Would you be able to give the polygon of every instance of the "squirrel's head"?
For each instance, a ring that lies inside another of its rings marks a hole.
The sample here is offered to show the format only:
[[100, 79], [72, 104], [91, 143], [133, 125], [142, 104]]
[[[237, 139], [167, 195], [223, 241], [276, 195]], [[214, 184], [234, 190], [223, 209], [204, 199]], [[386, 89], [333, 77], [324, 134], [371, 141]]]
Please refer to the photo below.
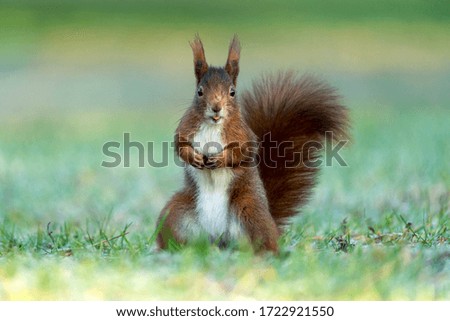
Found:
[[196, 108], [199, 108], [208, 122], [212, 124], [220, 124], [232, 113], [239, 112], [236, 100], [236, 87], [237, 77], [239, 73], [239, 68], [240, 46], [237, 36], [235, 35], [230, 43], [228, 57], [224, 67], [211, 67], [207, 64], [202, 43], [198, 35], [191, 44], [194, 56], [194, 67], [197, 85], [194, 100]]

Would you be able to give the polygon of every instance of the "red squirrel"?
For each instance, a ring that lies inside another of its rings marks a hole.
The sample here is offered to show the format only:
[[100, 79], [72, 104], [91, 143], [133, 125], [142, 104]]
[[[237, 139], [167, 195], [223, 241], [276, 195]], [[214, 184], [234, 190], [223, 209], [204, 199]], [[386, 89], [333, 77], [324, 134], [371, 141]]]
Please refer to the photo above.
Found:
[[170, 200], [162, 210], [157, 223], [158, 229], [157, 246], [164, 250], [172, 242], [184, 244], [203, 235], [207, 236], [213, 243], [224, 245], [242, 239], [248, 239], [256, 251], [278, 251], [278, 240], [288, 218], [294, 216], [309, 197], [318, 171], [317, 166], [308, 166], [308, 162], [312, 162], [319, 157], [318, 150], [310, 142], [324, 143], [326, 132], [332, 132], [334, 139], [347, 138], [348, 122], [348, 110], [341, 105], [334, 89], [310, 77], [298, 78], [294, 72], [286, 72], [265, 76], [253, 84], [252, 90], [239, 93], [236, 88], [239, 71], [240, 45], [238, 38], [234, 36], [229, 47], [228, 57], [224, 67], [214, 67], [207, 64], [202, 42], [198, 35], [190, 44], [193, 50], [196, 87], [193, 102], [181, 119], [175, 133], [176, 154], [185, 162], [184, 186]]

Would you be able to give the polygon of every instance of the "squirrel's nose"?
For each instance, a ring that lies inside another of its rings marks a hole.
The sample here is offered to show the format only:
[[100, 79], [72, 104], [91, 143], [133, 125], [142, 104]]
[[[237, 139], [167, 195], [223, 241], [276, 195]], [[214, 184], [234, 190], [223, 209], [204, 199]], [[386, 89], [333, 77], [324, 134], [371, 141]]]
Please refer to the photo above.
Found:
[[216, 105], [212, 107], [212, 110], [217, 113], [221, 111], [222, 108], [220, 107], [222, 106]]

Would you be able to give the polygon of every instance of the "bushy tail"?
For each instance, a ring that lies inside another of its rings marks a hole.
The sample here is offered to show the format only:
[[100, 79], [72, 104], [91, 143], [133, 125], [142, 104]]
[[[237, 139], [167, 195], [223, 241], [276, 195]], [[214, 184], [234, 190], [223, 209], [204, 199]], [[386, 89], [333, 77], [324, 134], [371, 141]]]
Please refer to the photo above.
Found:
[[339, 98], [334, 89], [323, 83], [309, 76], [299, 78], [295, 72], [284, 72], [276, 75], [267, 75], [253, 84], [252, 90], [244, 92], [242, 96], [242, 113], [245, 121], [261, 141], [261, 147], [259, 151], [260, 163], [260, 172], [267, 194], [271, 213], [276, 222], [280, 226], [284, 224], [286, 219], [296, 214], [301, 206], [307, 201], [315, 184], [318, 169], [316, 161], [320, 155], [317, 148], [325, 142], [326, 132], [332, 132], [334, 140], [347, 138], [349, 122], [347, 109], [339, 103]]

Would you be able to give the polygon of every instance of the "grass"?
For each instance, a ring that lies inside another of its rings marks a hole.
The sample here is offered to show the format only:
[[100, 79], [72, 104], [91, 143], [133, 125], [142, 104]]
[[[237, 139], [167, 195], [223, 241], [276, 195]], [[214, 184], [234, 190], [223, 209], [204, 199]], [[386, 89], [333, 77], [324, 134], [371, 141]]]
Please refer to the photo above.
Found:
[[[343, 155], [350, 167], [324, 167], [320, 183], [311, 202], [282, 237], [280, 257], [256, 256], [245, 246], [239, 250], [220, 250], [205, 244], [196, 244], [172, 253], [155, 253], [154, 248], [154, 232], [156, 215], [176, 186], [182, 174], [178, 168], [137, 168], [137, 157], [131, 158], [132, 168], [101, 169], [101, 146], [108, 139], [120, 140], [122, 132], [129, 132], [137, 140], [163, 140], [170, 137], [172, 128], [159, 125], [174, 115], [135, 113], [126, 117], [98, 112], [96, 116], [88, 113], [32, 119], [25, 122], [11, 121], [3, 124], [1, 131], [1, 191], [0, 214], [2, 218], [0, 233], [0, 298], [5, 299], [282, 299], [290, 300], [348, 299], [449, 299], [449, 172], [448, 163], [440, 161], [450, 157], [448, 148], [443, 143], [446, 136], [445, 116], [449, 112], [436, 108], [433, 113], [421, 110], [405, 111], [369, 108], [353, 110], [354, 142]], [[153, 124], [151, 131], [145, 132], [148, 122]], [[90, 127], [86, 125], [97, 121], [101, 125]]]
[[[81, 1], [59, 1], [56, 7], [52, 1], [0, 1], [0, 237], [0, 300], [138, 300], [161, 299], [207, 300], [213, 299], [310, 300], [450, 300], [450, 234], [449, 229], [450, 171], [448, 138], [449, 16], [445, 1], [319, 1], [279, 2], [260, 1], [257, 6], [242, 2], [198, 3], [178, 1], [127, 2]], [[101, 168], [103, 143], [122, 140], [125, 132], [135, 141], [155, 143], [154, 160], [162, 160], [163, 141], [170, 141], [176, 124], [192, 94], [191, 54], [187, 42], [198, 31], [204, 39], [208, 60], [214, 64], [225, 59], [226, 42], [237, 31], [243, 42], [241, 86], [249, 86], [250, 78], [267, 69], [290, 68], [321, 73], [343, 92], [352, 114], [353, 140], [342, 154], [349, 167], [324, 167], [314, 195], [280, 240], [280, 256], [254, 255], [248, 246], [225, 251], [201, 242], [170, 252], [155, 252], [155, 217], [178, 186], [183, 173], [170, 159], [168, 168], [138, 167], [137, 153], [132, 153], [131, 167]]]

